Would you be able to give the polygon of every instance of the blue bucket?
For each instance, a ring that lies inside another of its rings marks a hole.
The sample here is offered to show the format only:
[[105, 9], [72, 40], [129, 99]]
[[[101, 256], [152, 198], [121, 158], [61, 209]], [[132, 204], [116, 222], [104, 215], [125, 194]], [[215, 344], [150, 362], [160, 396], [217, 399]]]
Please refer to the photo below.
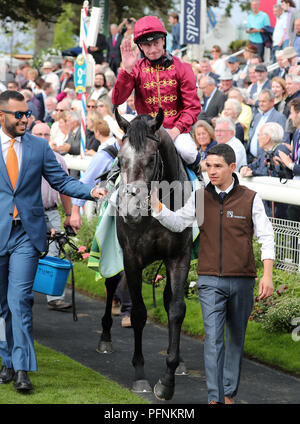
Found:
[[64, 291], [67, 282], [71, 267], [70, 262], [66, 260], [55, 257], [47, 256], [44, 258], [39, 260], [37, 270], [34, 281], [33, 286], [33, 290], [42, 293], [49, 295], [58, 296], [62, 295]]

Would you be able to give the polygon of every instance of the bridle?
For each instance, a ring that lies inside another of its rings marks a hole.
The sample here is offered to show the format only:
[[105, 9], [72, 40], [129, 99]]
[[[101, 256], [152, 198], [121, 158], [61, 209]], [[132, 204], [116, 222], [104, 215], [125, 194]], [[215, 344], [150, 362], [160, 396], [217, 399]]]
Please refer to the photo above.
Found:
[[[161, 182], [164, 174], [164, 165], [158, 148], [155, 155], [155, 162], [152, 175], [149, 181], [145, 182], [147, 186], [147, 195], [141, 202], [141, 204], [143, 209], [151, 210], [150, 204], [151, 192], [151, 186], [153, 181]], [[134, 184], [130, 183], [128, 184], [124, 184], [123, 190], [123, 194], [135, 196], [139, 193], [139, 189]], [[146, 138], [149, 138], [158, 143], [161, 141], [156, 136], [151, 134], [147, 134]], [[126, 134], [125, 134], [122, 139], [122, 143], [127, 136]]]

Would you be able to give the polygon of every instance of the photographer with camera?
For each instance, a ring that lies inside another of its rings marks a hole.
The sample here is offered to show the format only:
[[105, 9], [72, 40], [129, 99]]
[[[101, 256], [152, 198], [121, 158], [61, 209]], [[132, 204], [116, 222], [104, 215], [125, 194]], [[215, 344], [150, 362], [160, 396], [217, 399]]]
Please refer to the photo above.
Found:
[[[257, 160], [240, 169], [240, 174], [242, 177], [257, 176], [267, 176], [278, 177], [282, 179], [288, 179], [292, 178], [292, 174], [287, 168], [280, 165], [278, 161], [280, 152], [289, 155], [289, 150], [286, 144], [282, 143], [284, 132], [282, 126], [275, 122], [270, 122], [261, 126], [258, 135], [259, 148], [260, 147]], [[279, 218], [286, 219], [287, 217], [287, 205], [277, 202], [263, 201], [267, 215]]]
[[[294, 134], [291, 147], [291, 153], [286, 153], [282, 151], [278, 153], [281, 163], [284, 167], [292, 172], [292, 178], [295, 180], [300, 180], [300, 121], [300, 98], [295, 98], [289, 102], [290, 112], [290, 119], [292, 120], [293, 126], [297, 129]], [[300, 206], [294, 205], [288, 205], [288, 219], [300, 222]]]

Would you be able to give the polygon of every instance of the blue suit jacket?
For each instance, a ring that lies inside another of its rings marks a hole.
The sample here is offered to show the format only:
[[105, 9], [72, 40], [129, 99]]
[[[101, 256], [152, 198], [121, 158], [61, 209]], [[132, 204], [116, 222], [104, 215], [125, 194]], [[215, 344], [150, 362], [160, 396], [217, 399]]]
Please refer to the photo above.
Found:
[[1, 139], [0, 143], [0, 240], [0, 254], [6, 247], [10, 234], [12, 223], [13, 208], [15, 202], [24, 228], [35, 248], [41, 252], [46, 250], [46, 224], [44, 211], [41, 194], [41, 178], [43, 176], [55, 190], [69, 196], [93, 200], [90, 194], [92, 186], [86, 185], [67, 175], [60, 165], [57, 161], [54, 154], [45, 139], [35, 137], [29, 134], [25, 134], [22, 138], [22, 161], [16, 186], [14, 191], [11, 185], [7, 172], [2, 153]]
[[[273, 108], [272, 112], [270, 114], [267, 119], [266, 123], [269, 122], [275, 122], [281, 125], [284, 131], [285, 131], [286, 119], [285, 115], [277, 111]], [[251, 125], [249, 132], [249, 140], [247, 144], [246, 151], [249, 152], [250, 146], [250, 142], [256, 130], [256, 128], [262, 116], [260, 113], [257, 113], [254, 118]], [[283, 141], [286, 139], [286, 134], [284, 134]], [[262, 148], [258, 147], [260, 151], [260, 149]]]

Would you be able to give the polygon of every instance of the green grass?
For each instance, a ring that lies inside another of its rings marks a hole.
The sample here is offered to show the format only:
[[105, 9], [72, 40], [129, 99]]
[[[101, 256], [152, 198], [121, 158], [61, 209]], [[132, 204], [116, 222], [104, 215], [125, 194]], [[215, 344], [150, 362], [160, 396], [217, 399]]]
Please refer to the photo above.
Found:
[[38, 359], [38, 372], [29, 373], [30, 378], [34, 386], [34, 390], [29, 394], [18, 393], [14, 388], [12, 383], [4, 385], [0, 385], [0, 404], [146, 404], [150, 403], [117, 384], [107, 379], [96, 372], [51, 349], [35, 344], [35, 347]]
[[[292, 340], [291, 334], [275, 333], [269, 333], [264, 330], [259, 322], [249, 321], [247, 329], [244, 352], [248, 356], [271, 366], [278, 367], [299, 377], [300, 377], [300, 363], [299, 354], [300, 342], [296, 342]], [[104, 280], [95, 281], [95, 272], [87, 268], [84, 262], [75, 263], [75, 286], [91, 294], [105, 298], [105, 291]], [[186, 305], [187, 307], [185, 319], [183, 323], [182, 330], [187, 334], [198, 337], [204, 338], [204, 328], [200, 304], [196, 298], [186, 299]], [[164, 324], [167, 324], [167, 317], [163, 305], [163, 287], [157, 287], [155, 293], [156, 297], [157, 307], [153, 307], [152, 285], [148, 284], [143, 284], [143, 296], [149, 317]], [[277, 284], [281, 283], [280, 280]]]

